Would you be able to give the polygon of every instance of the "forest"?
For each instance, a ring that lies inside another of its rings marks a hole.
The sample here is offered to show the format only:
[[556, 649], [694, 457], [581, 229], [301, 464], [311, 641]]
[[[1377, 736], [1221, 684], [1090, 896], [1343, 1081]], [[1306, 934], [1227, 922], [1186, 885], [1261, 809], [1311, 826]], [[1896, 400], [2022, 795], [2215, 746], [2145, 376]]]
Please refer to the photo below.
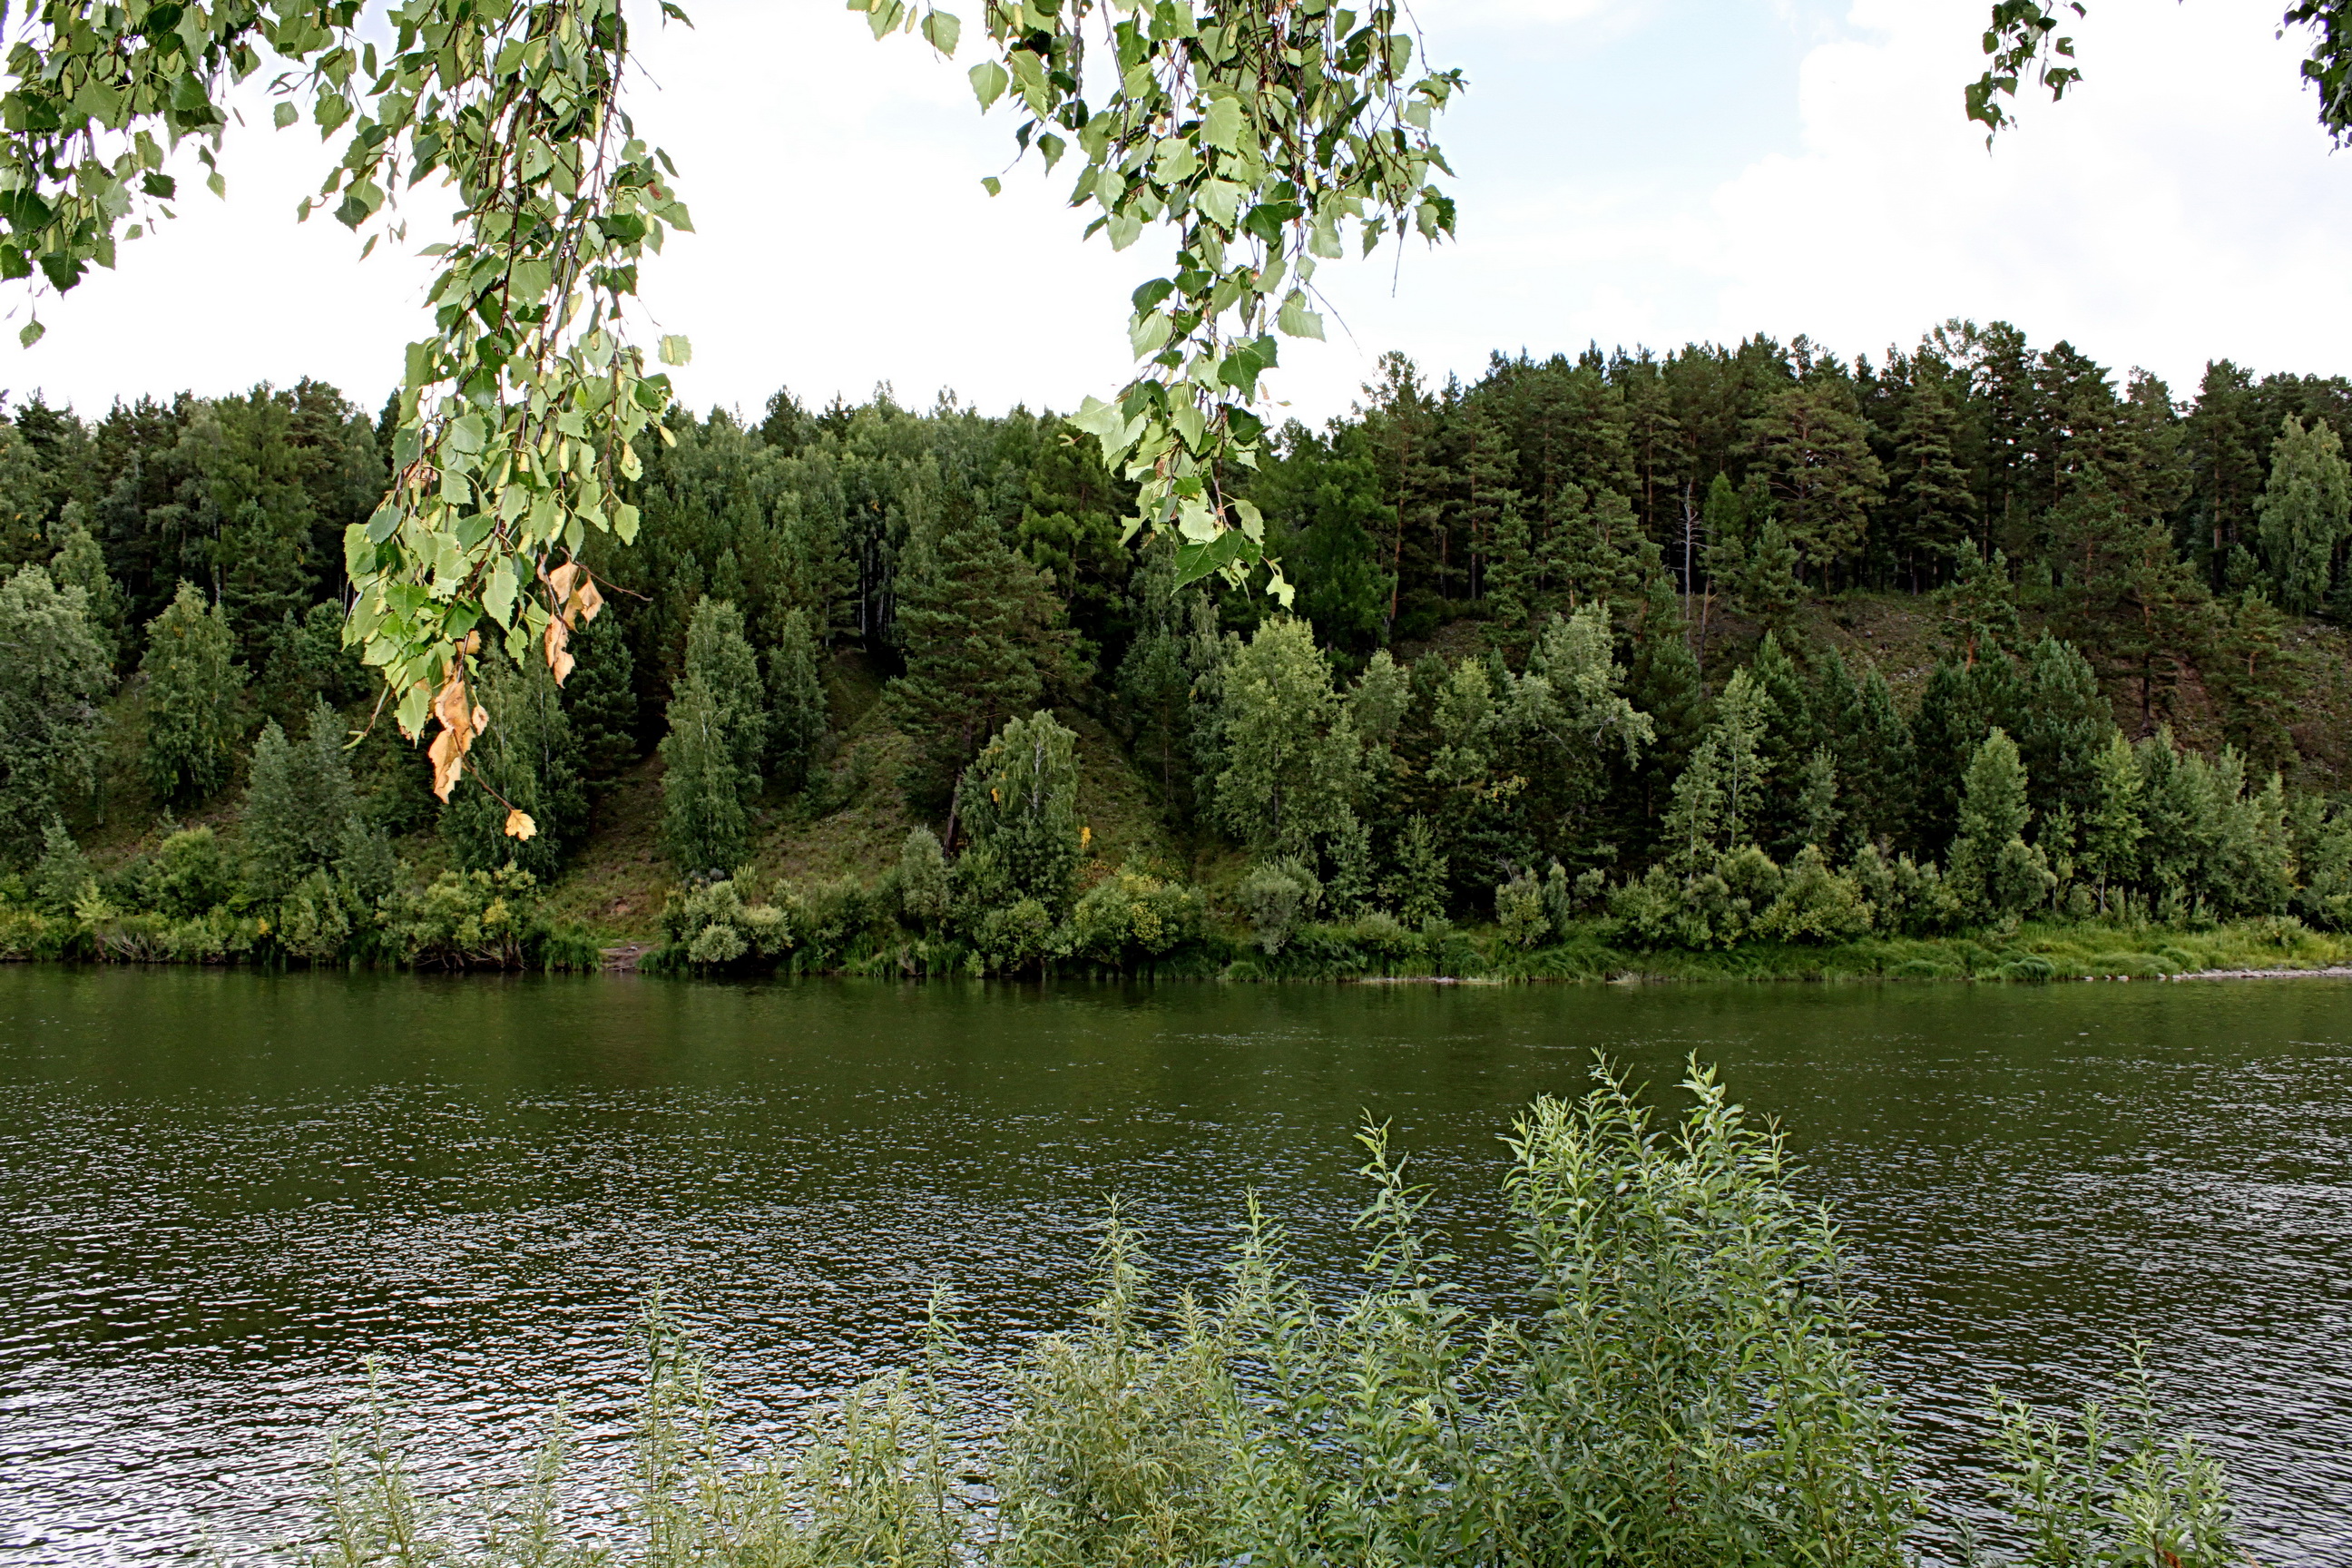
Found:
[[1492, 360], [1477, 382], [1436, 384], [1391, 353], [1349, 416], [1273, 432], [1264, 462], [1226, 480], [1259, 506], [1294, 599], [1212, 582], [1178, 588], [1171, 545], [1126, 539], [1132, 493], [1055, 414], [902, 407], [890, 390], [815, 409], [780, 391], [757, 417], [672, 407], [635, 493], [642, 531], [586, 547], [605, 607], [573, 637], [568, 679], [485, 651], [486, 730], [446, 805], [343, 640], [347, 558], [385, 489], [394, 425], [322, 384], [117, 405], [95, 419], [25, 398], [0, 426], [0, 953], [119, 959], [589, 966], [614, 944], [655, 965], [913, 973], [1546, 973], [1545, 953], [1696, 954], [1900, 941], [1918, 944], [2067, 925], [2199, 931], [2254, 920], [2281, 946], [2352, 927], [2344, 627], [2352, 621], [2352, 470], [2340, 447], [2352, 380], [2257, 374], [2218, 360], [2187, 395], [2011, 328], [1952, 321], [1880, 358], [1843, 358], [1806, 340]]

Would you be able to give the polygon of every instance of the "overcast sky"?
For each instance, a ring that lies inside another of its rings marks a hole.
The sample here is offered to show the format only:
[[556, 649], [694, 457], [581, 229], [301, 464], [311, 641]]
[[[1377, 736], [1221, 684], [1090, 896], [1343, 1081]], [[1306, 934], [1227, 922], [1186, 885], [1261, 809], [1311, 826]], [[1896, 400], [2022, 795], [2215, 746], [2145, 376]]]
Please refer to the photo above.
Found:
[[[1459, 242], [1324, 268], [1337, 316], [1328, 345], [1288, 344], [1276, 392], [1311, 421], [1346, 411], [1380, 353], [1401, 347], [1432, 374], [1475, 376], [1489, 353], [1803, 333], [1845, 355], [1908, 344], [1946, 317], [2015, 321], [2041, 345], [2062, 336], [2117, 369], [2144, 364], [2189, 394], [2208, 358], [2228, 356], [2263, 371], [2352, 372], [2352, 159], [2332, 156], [2294, 74], [2300, 42], [2273, 36], [2283, 0], [2100, 0], [2081, 33], [2089, 81], [1988, 153], [1959, 97], [1979, 66], [1985, 0], [1430, 0], [1419, 14], [1433, 59], [1465, 68], [1472, 89], [1440, 123], [1461, 200]], [[992, 201], [978, 183], [1007, 163], [1012, 121], [979, 118], [961, 73], [907, 37], [877, 44], [837, 0], [686, 0], [698, 26], [640, 39], [649, 80], [633, 103], [641, 133], [672, 152], [698, 227], [647, 269], [646, 330], [690, 333], [697, 357], [677, 377], [689, 403], [757, 408], [781, 385], [814, 405], [890, 383], [902, 403], [927, 406], [941, 387], [990, 412], [1016, 403], [1066, 408], [1125, 379], [1124, 296], [1163, 264], [1150, 239], [1115, 256], [1059, 204], [1069, 178], [1014, 170]], [[120, 268], [42, 307], [49, 334], [0, 376], [19, 400], [34, 387], [95, 415], [120, 395], [228, 392], [315, 374], [373, 406], [396, 379], [401, 344], [425, 330], [421, 264], [398, 255], [356, 264], [356, 242], [324, 216], [298, 228], [291, 211], [330, 163], [313, 131], [268, 132], [265, 110], [226, 153], [229, 201], [196, 195], [162, 236], [124, 247]], [[411, 211], [435, 216], [446, 199], [419, 192]]]

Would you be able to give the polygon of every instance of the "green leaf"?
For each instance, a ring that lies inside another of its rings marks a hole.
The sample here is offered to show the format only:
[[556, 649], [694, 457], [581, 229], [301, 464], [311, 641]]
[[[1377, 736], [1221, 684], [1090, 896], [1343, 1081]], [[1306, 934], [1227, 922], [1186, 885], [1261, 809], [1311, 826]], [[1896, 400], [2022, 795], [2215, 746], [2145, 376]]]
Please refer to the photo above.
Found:
[[299, 111], [291, 102], [281, 102], [275, 106], [272, 114], [274, 128], [281, 130], [294, 124], [299, 118]]
[[468, 456], [478, 455], [485, 446], [486, 433], [483, 418], [478, 415], [467, 414], [453, 421], [445, 434], [448, 446], [456, 452]]
[[1321, 315], [1307, 309], [1304, 291], [1294, 290], [1282, 305], [1277, 314], [1277, 329], [1285, 334], [1322, 341], [1325, 337]]
[[510, 563], [501, 563], [492, 573], [482, 596], [483, 607], [500, 626], [509, 626], [517, 593], [516, 579]]
[[1180, 545], [1177, 552], [1175, 586], [1181, 588], [1237, 563], [1254, 563], [1264, 558], [1262, 549], [1238, 530], [1227, 530], [1206, 542], [1187, 542]]
[[1202, 137], [1211, 145], [1229, 153], [1237, 152], [1244, 121], [1243, 104], [1238, 97], [1223, 97], [1216, 100], [1210, 105], [1202, 121]]
[[968, 74], [982, 110], [985, 112], [1000, 99], [1010, 84], [1010, 77], [1002, 66], [992, 61], [983, 61], [973, 67]]
[[551, 264], [543, 259], [532, 258], [516, 261], [510, 275], [509, 291], [511, 298], [521, 303], [534, 303], [545, 296], [552, 283]]
[[29, 321], [20, 331], [19, 339], [21, 347], [29, 348], [45, 335], [46, 326], [37, 319]]
[[926, 12], [920, 26], [922, 36], [941, 54], [953, 57], [960, 41], [961, 21], [954, 15], [935, 10]]
[[1105, 402], [1090, 394], [1082, 400], [1079, 411], [1069, 417], [1069, 423], [1077, 429], [1106, 440], [1114, 439], [1123, 433], [1127, 421], [1123, 411], [1118, 405]]
[[402, 520], [402, 512], [398, 506], [388, 500], [379, 506], [372, 515], [364, 530], [365, 538], [372, 544], [383, 543], [396, 531]]
[[658, 356], [662, 363], [674, 366], [683, 366], [691, 362], [692, 350], [689, 339], [683, 334], [666, 334], [659, 340]]
[[1001, 194], [1002, 186], [1001, 180], [994, 176], [985, 176], [980, 181], [992, 198]]

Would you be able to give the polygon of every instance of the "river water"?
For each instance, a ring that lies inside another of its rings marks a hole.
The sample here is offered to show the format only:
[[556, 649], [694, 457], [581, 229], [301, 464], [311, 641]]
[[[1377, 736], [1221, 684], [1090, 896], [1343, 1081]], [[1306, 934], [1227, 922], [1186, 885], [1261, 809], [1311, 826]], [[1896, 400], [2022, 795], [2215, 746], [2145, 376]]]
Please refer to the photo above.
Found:
[[1255, 1186], [1334, 1281], [1349, 1278], [1359, 1114], [1392, 1119], [1473, 1276], [1493, 1277], [1500, 1131], [1534, 1093], [1580, 1091], [1596, 1048], [1664, 1089], [1693, 1051], [1716, 1063], [1746, 1105], [1779, 1117], [1853, 1245], [1915, 1447], [1951, 1508], [1967, 1508], [1984, 1384], [2054, 1401], [2112, 1388], [2128, 1341], [2145, 1338], [2160, 1390], [2226, 1458], [2252, 1543], [2266, 1563], [2352, 1563], [2352, 984], [2328, 981], [1990, 986], [1443, 987], [1172, 985], [1140, 989], [807, 982], [735, 985], [616, 978], [497, 979], [8, 966], [0, 984], [0, 1560], [93, 1564], [248, 1553], [310, 1534], [324, 1431], [352, 1409], [373, 1358], [437, 1487], [457, 1488], [512, 1466], [559, 1395], [568, 1396], [590, 1467], [614, 1466], [635, 1375], [629, 1326], [648, 1287], [665, 1288], [711, 1355], [739, 1419], [784, 1433], [816, 1399], [908, 1354], [932, 1281], [957, 1285], [971, 1338], [996, 1349], [1073, 1318], [1103, 1196], [1122, 1194], [1174, 1281], [1213, 1285], [1245, 1189]]

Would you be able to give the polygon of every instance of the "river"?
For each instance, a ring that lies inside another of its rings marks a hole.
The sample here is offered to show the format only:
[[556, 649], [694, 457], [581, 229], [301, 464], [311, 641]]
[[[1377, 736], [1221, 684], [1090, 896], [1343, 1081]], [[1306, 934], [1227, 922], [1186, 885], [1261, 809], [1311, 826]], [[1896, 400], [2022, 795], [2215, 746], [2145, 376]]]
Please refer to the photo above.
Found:
[[2055, 1401], [2112, 1387], [2127, 1342], [2145, 1338], [2160, 1390], [2227, 1459], [2251, 1543], [2264, 1562], [2352, 1565], [2352, 986], [2337, 980], [2003, 986], [1051, 986], [799, 982], [737, 985], [617, 977], [510, 979], [0, 966], [0, 1557], [12, 1563], [164, 1563], [207, 1548], [235, 1558], [310, 1532], [324, 1430], [351, 1409], [373, 1357], [440, 1488], [510, 1467], [559, 1394], [570, 1396], [591, 1470], [612, 1468], [634, 1381], [628, 1327], [647, 1288], [667, 1289], [714, 1361], [740, 1420], [787, 1433], [811, 1401], [908, 1353], [931, 1282], [956, 1284], [971, 1337], [993, 1349], [1070, 1321], [1085, 1292], [1090, 1226], [1111, 1191], [1130, 1204], [1172, 1281], [1213, 1286], [1245, 1189], [1255, 1186], [1330, 1279], [1349, 1279], [1359, 1113], [1392, 1119], [1474, 1279], [1494, 1279], [1498, 1135], [1532, 1094], [1579, 1092], [1597, 1048], [1664, 1089], [1692, 1051], [1716, 1063], [1744, 1104], [1777, 1117], [1848, 1231], [1916, 1450], [1950, 1508], [1968, 1507], [1984, 1384]]

